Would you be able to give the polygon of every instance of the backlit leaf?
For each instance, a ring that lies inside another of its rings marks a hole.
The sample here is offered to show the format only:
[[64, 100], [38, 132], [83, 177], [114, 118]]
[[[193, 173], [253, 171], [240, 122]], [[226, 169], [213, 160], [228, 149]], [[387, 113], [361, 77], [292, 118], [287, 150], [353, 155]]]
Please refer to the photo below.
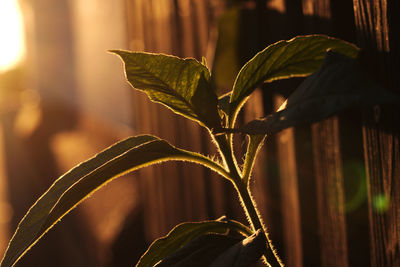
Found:
[[163, 104], [177, 113], [194, 120], [207, 127], [212, 128], [220, 126], [219, 117], [217, 110], [217, 97], [210, 83], [210, 73], [207, 67], [194, 59], [182, 59], [177, 57], [160, 54], [156, 54], [140, 52], [133, 52], [114, 50], [112, 52], [119, 55], [125, 63], [125, 71], [127, 79], [133, 87], [142, 91], [146, 92], [151, 100]]
[[148, 135], [141, 135], [124, 140], [106, 149], [92, 158], [75, 167], [55, 181], [51, 187], [43, 194], [29, 210], [20, 223], [8, 247], [4, 257], [0, 265], [2, 267], [9, 267], [16, 263], [23, 254], [32, 246], [58, 221], [72, 209], [91, 194], [106, 183], [128, 172], [153, 164], [171, 160], [190, 161], [205, 165], [222, 174], [227, 176], [222, 167], [213, 162], [208, 158], [200, 154], [179, 149], [174, 147], [167, 142], [156, 137]]
[[328, 50], [332, 50], [353, 58], [357, 56], [358, 52], [358, 48], [351, 44], [344, 41], [323, 35], [311, 35], [307, 36], [299, 36], [287, 41], [280, 41], [269, 46], [255, 56], [242, 67], [236, 79], [231, 96], [230, 105], [231, 127], [238, 112], [248, 97], [258, 86], [264, 82], [270, 82], [276, 80], [294, 77], [301, 77], [309, 75], [314, 72], [320, 67], [325, 55]]

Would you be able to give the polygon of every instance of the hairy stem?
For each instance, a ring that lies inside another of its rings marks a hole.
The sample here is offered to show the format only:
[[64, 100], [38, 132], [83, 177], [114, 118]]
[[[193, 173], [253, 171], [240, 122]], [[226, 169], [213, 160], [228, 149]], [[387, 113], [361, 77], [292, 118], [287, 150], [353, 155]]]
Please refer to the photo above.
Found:
[[261, 217], [257, 209], [254, 201], [251, 196], [247, 181], [243, 181], [241, 176], [235, 159], [234, 158], [228, 138], [224, 135], [220, 135], [218, 136], [212, 136], [216, 139], [214, 139], [218, 145], [221, 155], [223, 159], [231, 177], [230, 181], [231, 180], [234, 185], [237, 192], [238, 192], [241, 203], [251, 227], [254, 232], [258, 230], [258, 229], [262, 229], [264, 234], [267, 241], [266, 248], [264, 255], [269, 265], [273, 267], [279, 267], [283, 266], [279, 257], [275, 252], [272, 245], [262, 221]]
[[237, 163], [233, 155], [233, 152], [230, 145], [226, 135], [220, 135], [216, 136], [212, 136], [218, 145], [218, 148], [220, 152], [222, 158], [225, 164], [227, 169], [228, 169], [232, 179], [235, 180], [241, 180], [240, 171], [238, 167]]
[[254, 200], [251, 196], [250, 191], [248, 186], [241, 181], [239, 184], [234, 184], [239, 194], [241, 202], [251, 226], [252, 230], [255, 231], [259, 229], [262, 229], [265, 236], [267, 242], [266, 245], [266, 249], [264, 255], [268, 264], [273, 267], [280, 267], [284, 265], [277, 254], [274, 249], [271, 241], [258, 211]]

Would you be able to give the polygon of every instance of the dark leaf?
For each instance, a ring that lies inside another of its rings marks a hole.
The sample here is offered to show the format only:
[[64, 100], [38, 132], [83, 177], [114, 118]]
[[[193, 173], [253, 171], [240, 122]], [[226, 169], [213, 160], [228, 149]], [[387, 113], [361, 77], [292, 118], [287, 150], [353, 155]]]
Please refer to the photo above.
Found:
[[213, 262], [209, 267], [246, 267], [257, 262], [266, 250], [266, 240], [265, 236], [260, 229], [257, 232], [239, 242], [227, 250], [216, 259]]
[[306, 79], [294, 92], [281, 107], [278, 112], [272, 114], [264, 118], [252, 121], [240, 129], [240, 131], [249, 134], [272, 134], [280, 131], [286, 128], [303, 124], [316, 122], [335, 114], [347, 108], [362, 107], [378, 104], [398, 103], [399, 97], [389, 92], [370, 81], [362, 73], [356, 61], [355, 60], [334, 52], [328, 52], [325, 59], [322, 67], [315, 73]]
[[[185, 223], [178, 225], [166, 236], [154, 241], [140, 260], [137, 265], [138, 267], [143, 266], [145, 267], [150, 266], [154, 266], [155, 264], [171, 255], [168, 261], [175, 261], [174, 254], [181, 249], [192, 240], [211, 233], [216, 234], [224, 234], [230, 231], [234, 231], [246, 236], [251, 235], [251, 230], [245, 226], [237, 222], [229, 220], [224, 221], [220, 220], [216, 220], [214, 221], [209, 221]], [[190, 246], [192, 247], [199, 248], [198, 244], [200, 244], [208, 238], [214, 238], [211, 234], [209, 237], [204, 237]], [[220, 237], [215, 237], [221, 242], [220, 245], [225, 244], [231, 244], [229, 240], [221, 241]], [[176, 255], [187, 255], [187, 249], [184, 249], [183, 252], [180, 252]], [[160, 262], [161, 266], [167, 262]], [[189, 252], [191, 250], [189, 246]]]
[[216, 267], [246, 267], [257, 262], [265, 251], [266, 247], [266, 240], [264, 235], [260, 229], [256, 233], [244, 239], [227, 235], [215, 234], [205, 234], [191, 241], [183, 247], [171, 254], [156, 265], [159, 267], [201, 267], [205, 266]]
[[155, 265], [158, 267], [168, 267], [172, 266], [177, 267], [197, 267], [210, 266], [215, 259], [221, 254], [232, 246], [233, 246], [237, 243], [240, 243], [241, 239], [225, 235], [217, 234], [205, 234], [193, 240], [183, 247], [171, 255], [170, 255], [157, 264]]

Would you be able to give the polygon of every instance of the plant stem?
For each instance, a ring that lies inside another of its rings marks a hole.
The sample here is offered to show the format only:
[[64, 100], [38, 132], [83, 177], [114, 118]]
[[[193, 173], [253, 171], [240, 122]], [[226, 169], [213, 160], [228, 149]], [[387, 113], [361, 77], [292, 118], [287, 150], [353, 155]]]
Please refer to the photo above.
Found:
[[282, 262], [277, 254], [274, 250], [272, 243], [269, 237], [260, 215], [257, 209], [254, 201], [251, 196], [250, 191], [247, 185], [242, 182], [238, 184], [236, 182], [235, 186], [239, 194], [241, 202], [251, 226], [252, 230], [255, 231], [259, 229], [262, 229], [266, 239], [266, 249], [264, 253], [266, 260], [270, 266], [275, 267], [279, 267], [283, 266]]
[[275, 252], [272, 245], [271, 241], [268, 236], [267, 232], [264, 226], [260, 215], [257, 209], [254, 201], [250, 193], [247, 182], [242, 180], [242, 178], [239, 173], [239, 169], [235, 160], [228, 140], [224, 134], [219, 136], [213, 136], [219, 147], [220, 152], [230, 173], [232, 183], [233, 183], [236, 190], [238, 192], [241, 203], [251, 227], [254, 232], [258, 230], [258, 229], [262, 229], [265, 236], [267, 242], [265, 251], [264, 255], [268, 264], [273, 267], [279, 267], [283, 266], [283, 265], [279, 257]]
[[264, 226], [260, 218], [260, 216], [257, 210], [256, 209], [254, 201], [250, 194], [248, 190], [244, 185], [243, 183], [239, 183], [238, 185], [236, 182], [235, 186], [239, 193], [240, 198], [244, 205], [244, 208], [249, 219], [251, 226], [251, 228], [255, 231], [259, 229], [263, 229], [264, 231]]
[[218, 136], [213, 136], [214, 139], [218, 145], [219, 150], [222, 157], [225, 163], [226, 167], [229, 171], [234, 182], [235, 180], [240, 181], [241, 179], [240, 172], [237, 164], [234, 158], [232, 150], [228, 141], [226, 137], [226, 135], [220, 135]]

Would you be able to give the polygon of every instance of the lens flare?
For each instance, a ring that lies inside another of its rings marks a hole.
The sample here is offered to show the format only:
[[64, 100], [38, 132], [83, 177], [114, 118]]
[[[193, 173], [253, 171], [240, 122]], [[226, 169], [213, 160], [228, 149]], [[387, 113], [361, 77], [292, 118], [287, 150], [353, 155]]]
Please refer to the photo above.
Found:
[[372, 205], [375, 212], [380, 213], [384, 213], [388, 211], [390, 206], [390, 196], [386, 195], [388, 194], [381, 193], [383, 194], [378, 194], [373, 197], [372, 200]]
[[24, 48], [23, 28], [23, 24], [21, 11], [18, 4], [17, 0], [0, 0], [0, 72], [13, 68], [22, 58], [24, 54], [25, 46]]

